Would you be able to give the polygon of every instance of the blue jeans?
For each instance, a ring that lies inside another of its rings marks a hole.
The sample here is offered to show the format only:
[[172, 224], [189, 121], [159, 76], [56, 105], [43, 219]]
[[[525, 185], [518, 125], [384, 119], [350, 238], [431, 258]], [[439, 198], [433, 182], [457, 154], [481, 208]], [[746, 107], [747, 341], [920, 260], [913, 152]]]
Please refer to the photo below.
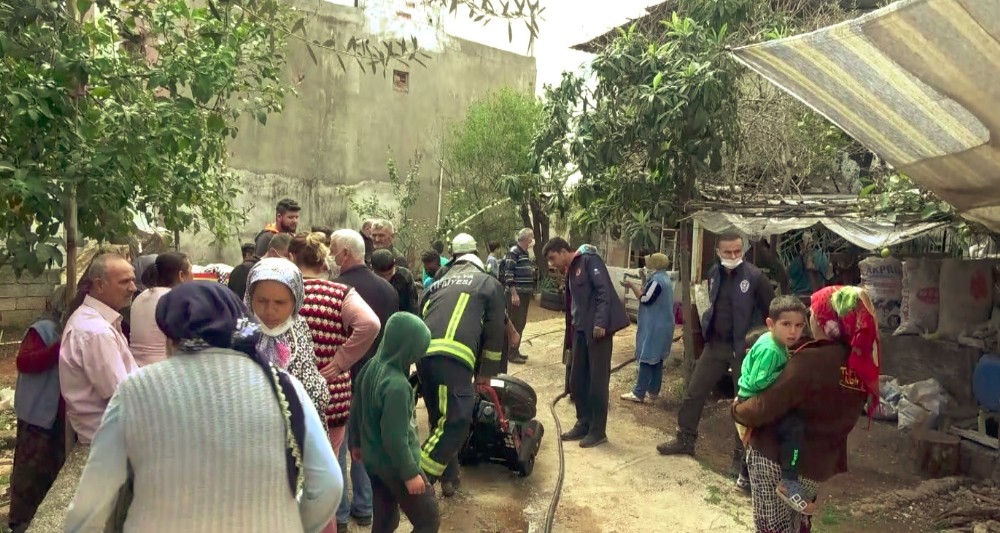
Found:
[[[349, 496], [345, 479], [344, 488], [342, 499], [336, 513], [336, 521], [341, 524], [348, 523], [351, 515], [369, 517], [373, 515], [373, 495], [370, 479], [362, 463], [351, 460], [350, 476], [353, 496], [353, 501]], [[338, 453], [338, 460], [342, 472], [347, 472], [348, 448], [348, 436], [345, 432], [344, 441]]]
[[648, 393], [659, 395], [661, 389], [663, 369], [663, 363], [662, 359], [659, 363], [653, 364], [639, 362], [639, 367], [637, 381], [633, 393], [637, 397], [641, 399]]

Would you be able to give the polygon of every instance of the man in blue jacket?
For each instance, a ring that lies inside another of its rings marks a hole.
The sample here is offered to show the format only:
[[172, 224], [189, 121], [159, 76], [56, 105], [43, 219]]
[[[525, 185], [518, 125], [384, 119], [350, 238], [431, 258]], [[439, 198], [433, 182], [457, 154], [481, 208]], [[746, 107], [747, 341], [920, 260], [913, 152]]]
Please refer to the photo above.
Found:
[[[717, 240], [718, 263], [708, 271], [710, 307], [694, 320], [697, 352], [699, 341], [703, 341], [703, 348], [687, 386], [678, 416], [677, 437], [656, 447], [662, 455], [694, 455], [698, 428], [703, 408], [712, 390], [730, 368], [734, 387], [738, 383], [743, 358], [746, 351], [746, 336], [750, 330], [763, 325], [771, 302], [775, 295], [771, 283], [759, 268], [743, 261], [744, 241], [738, 233], [721, 234]], [[742, 446], [734, 430], [735, 446], [733, 459], [734, 472], [737, 476], [737, 486], [744, 490], [750, 490]]]
[[577, 421], [573, 428], [560, 437], [566, 441], [579, 440], [581, 448], [591, 448], [607, 442], [606, 427], [607, 423], [610, 373], [614, 334], [628, 326], [630, 322], [622, 302], [618, 296], [605, 264], [592, 245], [584, 245], [574, 251], [566, 240], [556, 237], [548, 241], [543, 249], [543, 254], [552, 266], [566, 273], [566, 284], [569, 303], [566, 310], [567, 332], [571, 340], [570, 391], [577, 413]]

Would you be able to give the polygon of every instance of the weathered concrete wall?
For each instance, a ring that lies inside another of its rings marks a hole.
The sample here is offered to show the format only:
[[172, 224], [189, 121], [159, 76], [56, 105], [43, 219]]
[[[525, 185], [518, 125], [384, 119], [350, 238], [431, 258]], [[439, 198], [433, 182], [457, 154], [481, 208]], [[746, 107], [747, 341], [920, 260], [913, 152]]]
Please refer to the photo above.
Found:
[[[424, 155], [421, 173], [427, 219], [436, 215], [437, 189], [432, 186], [438, 175], [437, 161], [445, 125], [462, 119], [470, 101], [504, 85], [533, 91], [536, 76], [535, 59], [440, 35], [435, 41], [418, 32], [421, 40], [441, 51], [426, 61], [427, 67], [394, 65], [386, 75], [360, 72], [356, 64], [348, 63], [345, 72], [334, 55], [317, 48], [315, 65], [302, 42], [293, 40], [289, 46], [289, 75], [294, 79], [302, 75], [297, 97], [288, 97], [283, 113], [269, 117], [266, 127], [248, 119], [241, 124], [238, 138], [231, 144], [233, 168], [239, 170], [246, 193], [236, 203], [248, 211], [248, 224], [238, 232], [240, 242], [249, 241], [274, 216], [273, 209], [278, 199], [288, 195], [303, 204], [301, 227], [324, 225], [336, 228], [358, 223], [348, 219], [346, 193], [351, 188], [392, 200], [386, 169], [387, 151], [391, 149], [401, 173], [406, 172], [408, 160], [418, 151]], [[369, 10], [371, 21], [360, 8], [322, 3], [299, 4], [307, 19], [307, 33], [321, 42], [331, 37], [344, 44], [350, 37], [368, 34], [369, 30], [402, 31], [388, 23], [385, 10]], [[203, 234], [181, 236], [181, 248], [201, 264], [216, 261], [237, 262], [240, 244], [234, 239], [225, 246], [215, 244], [211, 236]], [[409, 72], [409, 86], [405, 92], [394, 87], [392, 69]]]
[[2, 267], [0, 271], [0, 328], [15, 328], [28, 326], [44, 309], [46, 300], [60, 282], [60, 270], [50, 270], [35, 278], [25, 272], [19, 279], [10, 267]]

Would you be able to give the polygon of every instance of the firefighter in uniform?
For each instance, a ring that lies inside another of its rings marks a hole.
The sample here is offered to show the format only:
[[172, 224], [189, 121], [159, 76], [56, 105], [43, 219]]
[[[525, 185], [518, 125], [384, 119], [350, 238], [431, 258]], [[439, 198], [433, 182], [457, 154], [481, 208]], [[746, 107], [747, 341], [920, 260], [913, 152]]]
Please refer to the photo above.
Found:
[[475, 240], [467, 234], [458, 234], [451, 247], [457, 256], [446, 275], [432, 284], [423, 296], [420, 307], [424, 321], [431, 332], [432, 339], [426, 355], [417, 362], [417, 370], [421, 391], [429, 415], [430, 433], [421, 450], [421, 467], [432, 482], [440, 478], [442, 493], [450, 498], [459, 486], [458, 452], [464, 444], [471, 426], [476, 395], [474, 382], [485, 381], [497, 374], [501, 366], [506, 331], [504, 289], [498, 280], [486, 272], [482, 261], [477, 257]]

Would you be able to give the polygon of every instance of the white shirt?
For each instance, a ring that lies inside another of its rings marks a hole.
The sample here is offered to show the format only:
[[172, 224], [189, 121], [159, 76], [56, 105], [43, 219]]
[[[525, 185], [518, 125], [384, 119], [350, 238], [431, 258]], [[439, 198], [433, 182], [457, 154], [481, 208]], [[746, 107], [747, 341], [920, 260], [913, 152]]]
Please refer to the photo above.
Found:
[[156, 308], [160, 298], [169, 292], [171, 288], [161, 287], [153, 287], [141, 293], [132, 303], [130, 321], [130, 347], [135, 360], [140, 368], [166, 359], [166, 347], [167, 339], [157, 325], [155, 319]]

